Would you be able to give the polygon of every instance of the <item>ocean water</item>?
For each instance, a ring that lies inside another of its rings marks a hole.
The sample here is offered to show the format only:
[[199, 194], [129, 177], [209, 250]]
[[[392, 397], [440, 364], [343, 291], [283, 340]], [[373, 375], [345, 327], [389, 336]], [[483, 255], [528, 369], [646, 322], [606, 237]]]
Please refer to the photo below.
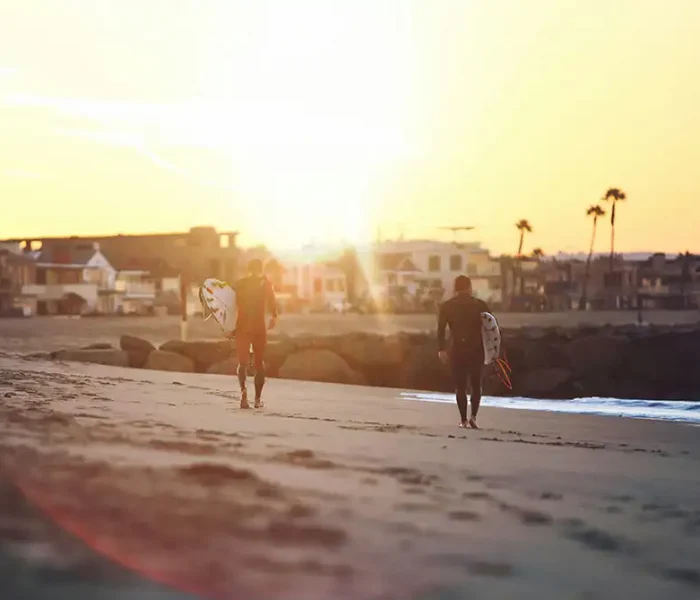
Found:
[[[481, 406], [523, 410], [530, 410], [580, 414], [611, 416], [642, 419], [680, 422], [700, 425], [700, 402], [684, 401], [660, 401], [589, 397], [569, 400], [543, 400], [519, 397], [503, 397], [483, 396]], [[401, 392], [401, 399], [429, 402], [455, 403], [454, 394], [427, 392]]]

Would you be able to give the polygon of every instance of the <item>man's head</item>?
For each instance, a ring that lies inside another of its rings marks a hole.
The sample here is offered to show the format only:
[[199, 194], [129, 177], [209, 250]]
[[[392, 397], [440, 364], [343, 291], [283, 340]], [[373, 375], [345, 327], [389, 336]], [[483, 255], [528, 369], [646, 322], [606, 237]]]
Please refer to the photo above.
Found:
[[463, 275], [459, 275], [461, 276], [456, 277], [454, 284], [454, 290], [456, 294], [472, 294], [472, 283], [470, 277]]
[[252, 275], [261, 276], [263, 272], [263, 262], [259, 259], [251, 259], [248, 264], [248, 272]]

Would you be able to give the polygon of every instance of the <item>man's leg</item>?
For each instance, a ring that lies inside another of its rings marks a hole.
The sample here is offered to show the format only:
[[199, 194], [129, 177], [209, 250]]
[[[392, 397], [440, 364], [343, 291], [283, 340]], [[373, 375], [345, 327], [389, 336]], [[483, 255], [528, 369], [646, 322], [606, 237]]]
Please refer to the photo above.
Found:
[[255, 377], [254, 381], [255, 387], [255, 407], [259, 408], [263, 406], [261, 398], [262, 390], [265, 383], [265, 365], [264, 360], [267, 341], [267, 332], [262, 332], [254, 336], [252, 341], [253, 349], [253, 357], [255, 368]]
[[471, 389], [471, 413], [469, 421], [469, 425], [474, 428], [478, 428], [476, 424], [476, 420], [480, 405], [482, 393], [482, 383], [483, 361], [476, 358], [469, 366], [469, 381]]
[[460, 415], [460, 425], [463, 426], [467, 423], [467, 374], [462, 355], [453, 348], [453, 353], [451, 359], [451, 366], [453, 382], [455, 387], [456, 395], [456, 399]]
[[241, 394], [240, 408], [249, 408], [247, 399], [246, 378], [248, 365], [250, 358], [250, 347], [251, 343], [250, 336], [242, 333], [237, 333], [236, 340], [236, 351], [238, 364], [237, 369], [237, 373]]

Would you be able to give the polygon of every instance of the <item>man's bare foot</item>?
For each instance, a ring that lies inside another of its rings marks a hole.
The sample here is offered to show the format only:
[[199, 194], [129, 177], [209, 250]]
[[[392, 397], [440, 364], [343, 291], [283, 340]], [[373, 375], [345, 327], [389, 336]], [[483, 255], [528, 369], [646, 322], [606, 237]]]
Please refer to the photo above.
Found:
[[264, 407], [264, 402], [260, 399], [262, 398], [256, 398], [254, 404], [255, 409]]
[[479, 428], [476, 423], [476, 421], [474, 418], [470, 418], [468, 424], [469, 427], [473, 429], [479, 429]]
[[249, 409], [250, 407], [247, 397], [247, 391], [244, 387], [242, 390], [241, 388], [241, 393], [240, 408], [243, 409]]
[[459, 427], [462, 428], [467, 428], [467, 421], [463, 421], [459, 423]]

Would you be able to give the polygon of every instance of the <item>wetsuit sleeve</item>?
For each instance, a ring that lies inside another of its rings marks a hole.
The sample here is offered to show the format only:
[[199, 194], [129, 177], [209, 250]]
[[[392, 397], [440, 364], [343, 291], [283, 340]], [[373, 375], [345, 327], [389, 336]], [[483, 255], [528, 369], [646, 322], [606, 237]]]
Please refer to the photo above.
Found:
[[266, 287], [266, 302], [271, 315], [273, 318], [277, 318], [278, 314], [277, 304], [276, 297], [273, 284], [271, 282], [267, 282]]
[[438, 350], [441, 351], [445, 349], [445, 333], [447, 322], [447, 317], [445, 308], [444, 304], [440, 306], [438, 318], [437, 338], [438, 344]]

